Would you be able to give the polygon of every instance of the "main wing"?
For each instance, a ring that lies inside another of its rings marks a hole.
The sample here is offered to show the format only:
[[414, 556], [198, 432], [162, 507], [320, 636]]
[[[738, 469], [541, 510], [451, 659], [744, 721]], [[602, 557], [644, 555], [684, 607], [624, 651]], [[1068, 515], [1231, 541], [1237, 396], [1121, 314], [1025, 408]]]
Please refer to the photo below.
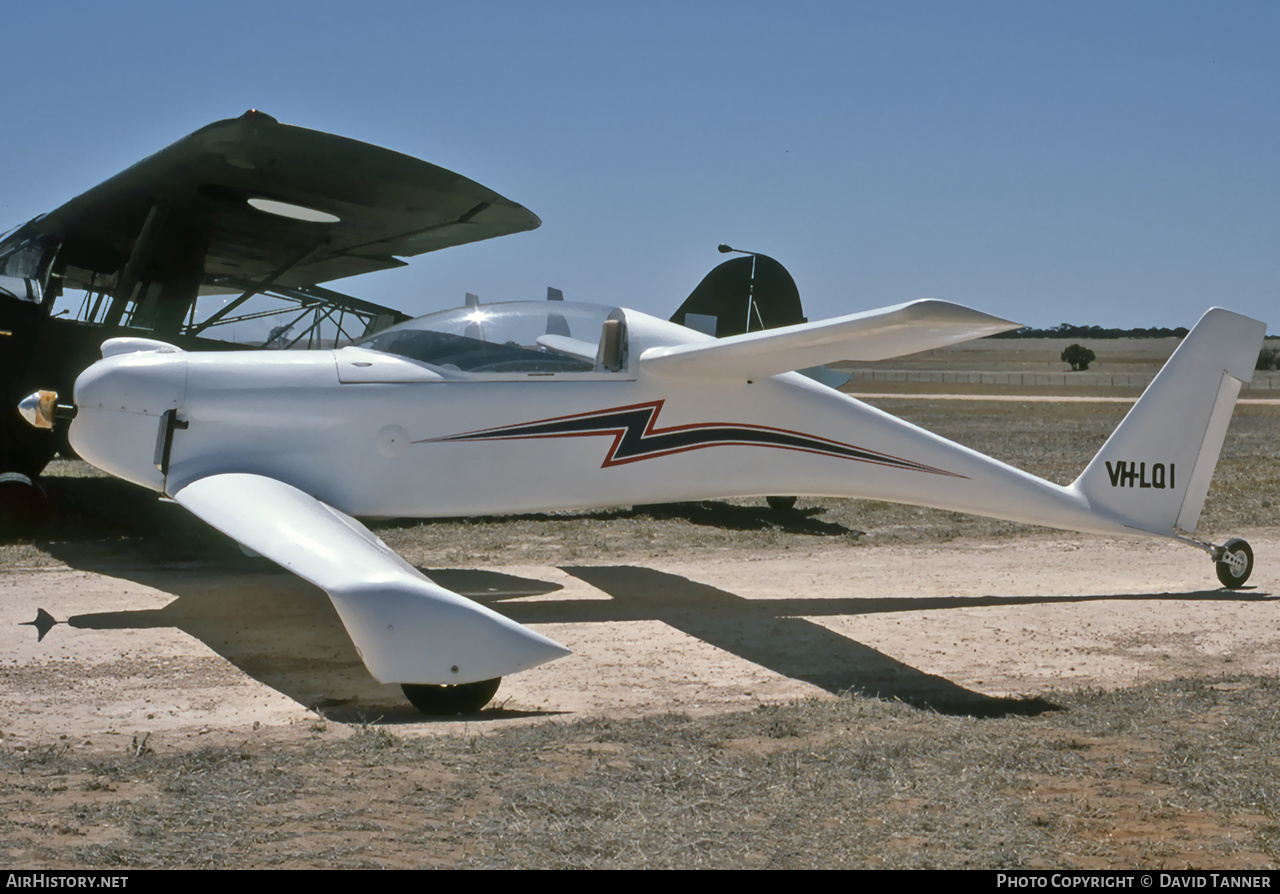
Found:
[[639, 358], [643, 368], [652, 374], [723, 379], [755, 379], [843, 360], [875, 361], [933, 349], [1013, 329], [1020, 325], [956, 304], [935, 300], [923, 300], [827, 320], [738, 335], [723, 339], [650, 349]]
[[[468, 178], [416, 158], [332, 134], [281, 124], [269, 115], [251, 110], [238, 118], [219, 121], [198, 130], [24, 226], [1, 244], [36, 241], [60, 244], [53, 272], [63, 275], [68, 285], [86, 288], [108, 276], [127, 274], [137, 282], [164, 282], [194, 265], [208, 285], [220, 279], [260, 281], [286, 269], [275, 283], [285, 287], [304, 286], [405, 264], [398, 258], [536, 228], [541, 222], [532, 212]], [[150, 243], [151, 252], [135, 252], [135, 244]]]
[[175, 500], [200, 518], [242, 544], [326, 591], [371, 674], [382, 683], [461, 684], [499, 678], [570, 654], [563, 646], [481, 605], [437, 585], [398, 556], [361, 523], [292, 486], [257, 474], [229, 473], [210, 476], [190, 483], [172, 495]]

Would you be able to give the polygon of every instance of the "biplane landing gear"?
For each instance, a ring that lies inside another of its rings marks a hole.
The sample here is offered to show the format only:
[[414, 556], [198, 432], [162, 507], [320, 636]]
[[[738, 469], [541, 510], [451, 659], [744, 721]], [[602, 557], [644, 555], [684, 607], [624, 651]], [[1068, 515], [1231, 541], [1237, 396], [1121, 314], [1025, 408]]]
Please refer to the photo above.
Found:
[[766, 501], [769, 507], [776, 511], [788, 511], [794, 508], [798, 498], [794, 496], [767, 496]]
[[49, 509], [47, 499], [43, 490], [30, 476], [17, 472], [0, 473], [0, 532], [26, 531], [38, 526], [46, 519]]
[[499, 687], [501, 677], [473, 683], [452, 685], [402, 684], [401, 688], [408, 700], [422, 713], [433, 716], [453, 716], [478, 712], [492, 699]]
[[1242, 587], [1251, 575], [1254, 559], [1250, 545], [1244, 539], [1232, 538], [1219, 548], [1215, 557], [1215, 570], [1220, 581], [1227, 589], [1236, 589]]

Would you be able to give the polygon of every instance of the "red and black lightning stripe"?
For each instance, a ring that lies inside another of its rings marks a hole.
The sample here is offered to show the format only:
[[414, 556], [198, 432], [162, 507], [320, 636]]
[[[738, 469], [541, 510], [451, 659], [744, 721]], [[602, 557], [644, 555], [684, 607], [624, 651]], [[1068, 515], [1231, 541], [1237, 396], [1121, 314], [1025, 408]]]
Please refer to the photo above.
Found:
[[605, 468], [683, 452], [721, 446], [757, 446], [819, 454], [907, 470], [954, 477], [965, 477], [919, 463], [828, 439], [775, 427], [738, 423], [699, 423], [661, 428], [654, 426], [665, 401], [656, 401], [429, 439], [430, 442], [447, 442], [609, 436], [613, 439], [601, 467]]

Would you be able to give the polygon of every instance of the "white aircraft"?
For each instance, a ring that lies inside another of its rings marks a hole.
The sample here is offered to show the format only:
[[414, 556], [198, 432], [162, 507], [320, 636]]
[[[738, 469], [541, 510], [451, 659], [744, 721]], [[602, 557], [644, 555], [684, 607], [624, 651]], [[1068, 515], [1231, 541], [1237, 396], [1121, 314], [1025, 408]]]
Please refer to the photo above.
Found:
[[[1225, 587], [1242, 587], [1254, 564], [1249, 544], [1236, 538], [1218, 546], [1192, 538], [1240, 386], [1251, 379], [1265, 324], [1219, 308], [1206, 313], [1100, 451], [1071, 486], [1057, 486], [902, 421], [795, 372], [839, 360], [881, 360], [1012, 329], [1017, 325], [958, 305], [930, 300], [720, 339], [634, 311], [558, 301], [467, 306], [402, 323], [342, 349], [301, 352], [190, 353], [160, 341], [122, 337], [104, 342], [103, 357], [77, 380], [70, 443], [93, 466], [168, 496], [246, 547], [326, 590], [373, 677], [402, 685], [409, 700], [429, 714], [478, 710], [493, 696], [500, 678], [564, 656], [563, 646], [427, 579], [354, 518], [481, 515], [774, 494], [822, 495], [895, 501], [1103, 535], [1171, 538], [1208, 551]], [[22, 401], [23, 415], [44, 426], [58, 414], [55, 394], [44, 391]]]

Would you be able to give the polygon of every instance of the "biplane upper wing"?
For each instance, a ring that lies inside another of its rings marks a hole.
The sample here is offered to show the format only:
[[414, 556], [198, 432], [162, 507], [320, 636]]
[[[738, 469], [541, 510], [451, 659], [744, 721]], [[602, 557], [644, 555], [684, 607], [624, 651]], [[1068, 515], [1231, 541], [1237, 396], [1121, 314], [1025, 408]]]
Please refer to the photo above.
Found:
[[135, 281], [163, 282], [199, 274], [202, 286], [215, 285], [220, 278], [254, 281], [271, 279], [282, 287], [299, 287], [404, 264], [398, 258], [536, 228], [541, 222], [532, 212], [468, 178], [410, 156], [335, 135], [283, 124], [266, 114], [251, 110], [238, 118], [216, 122], [198, 130], [24, 226], [4, 241], [39, 239], [58, 246], [54, 269], [71, 285], [86, 287], [94, 277], [125, 276]]

